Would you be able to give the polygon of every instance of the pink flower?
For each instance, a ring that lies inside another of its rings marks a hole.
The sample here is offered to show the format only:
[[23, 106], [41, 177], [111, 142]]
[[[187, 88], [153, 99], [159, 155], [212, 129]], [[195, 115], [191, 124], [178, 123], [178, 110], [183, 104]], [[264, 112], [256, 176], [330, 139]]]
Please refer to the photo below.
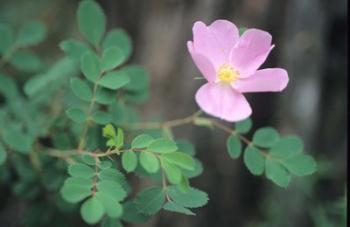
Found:
[[256, 29], [249, 29], [244, 32], [240, 38], [238, 28], [234, 24], [226, 20], [217, 20], [207, 27], [203, 22], [197, 21], [193, 27], [193, 41], [188, 41], [187, 46], [193, 60], [200, 71], [206, 79], [207, 83], [201, 86], [197, 92], [195, 97], [196, 101], [201, 108], [206, 113], [230, 122], [243, 120], [251, 115], [252, 111], [250, 105], [242, 94], [248, 92], [275, 92], [282, 91], [286, 86], [289, 80], [286, 70], [279, 68], [258, 69], [263, 64], [270, 52], [274, 47], [271, 43], [272, 38], [270, 34], [264, 31]]

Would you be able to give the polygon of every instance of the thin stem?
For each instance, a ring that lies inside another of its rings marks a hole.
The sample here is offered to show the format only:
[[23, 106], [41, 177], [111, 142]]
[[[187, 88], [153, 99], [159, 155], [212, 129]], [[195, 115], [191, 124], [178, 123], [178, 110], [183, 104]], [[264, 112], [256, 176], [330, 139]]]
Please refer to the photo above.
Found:
[[99, 77], [98, 75], [98, 78], [94, 84], [93, 90], [92, 97], [88, 110], [86, 115], [87, 117], [86, 121], [85, 122], [82, 134], [80, 138], [79, 144], [78, 147], [78, 151], [82, 151], [84, 149], [85, 145], [85, 138], [88, 131], [90, 119], [90, 117], [92, 113], [93, 108], [96, 100], [96, 95], [98, 87], [98, 82], [101, 77], [102, 77], [103, 73], [100, 73]]

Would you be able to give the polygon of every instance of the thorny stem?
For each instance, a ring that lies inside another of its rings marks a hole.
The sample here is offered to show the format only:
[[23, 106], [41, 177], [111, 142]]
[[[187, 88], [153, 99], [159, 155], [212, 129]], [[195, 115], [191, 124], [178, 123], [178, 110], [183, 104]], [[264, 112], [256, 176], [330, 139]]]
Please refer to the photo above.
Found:
[[92, 194], [95, 195], [97, 191], [97, 187], [98, 175], [99, 165], [100, 161], [98, 157], [95, 157], [95, 175], [93, 179], [93, 183]]

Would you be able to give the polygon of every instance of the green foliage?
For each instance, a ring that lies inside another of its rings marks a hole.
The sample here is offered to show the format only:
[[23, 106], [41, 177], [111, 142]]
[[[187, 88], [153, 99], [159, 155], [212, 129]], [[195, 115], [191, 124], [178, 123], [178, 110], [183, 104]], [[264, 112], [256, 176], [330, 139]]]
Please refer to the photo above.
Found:
[[138, 136], [132, 141], [131, 147], [134, 149], [141, 148], [145, 148], [149, 146], [153, 141], [154, 139], [150, 135], [144, 134], [142, 134]]
[[[122, 205], [120, 203], [128, 195], [124, 188], [125, 182], [124, 176], [117, 170], [113, 169], [111, 165], [101, 163], [97, 158], [93, 164], [92, 159], [88, 158], [84, 160], [95, 167], [94, 169], [83, 163], [77, 163], [69, 166], [68, 173], [72, 176], [65, 180], [64, 184], [61, 190], [61, 194], [64, 200], [71, 203], [78, 203], [85, 199], [81, 206], [80, 212], [82, 217], [87, 223], [92, 224], [99, 222], [105, 214], [111, 218], [118, 218], [122, 215], [123, 211]], [[103, 163], [109, 163], [108, 161]]]
[[125, 57], [122, 52], [121, 49], [116, 46], [112, 46], [105, 49], [103, 53], [101, 66], [103, 71], [108, 71], [115, 68], [121, 64], [122, 64], [125, 59]]
[[249, 146], [245, 149], [244, 154], [244, 162], [249, 171], [254, 175], [260, 175], [264, 172], [265, 164], [265, 159], [263, 155], [259, 150], [252, 146]]
[[161, 153], [170, 153], [176, 151], [177, 149], [176, 143], [172, 141], [165, 139], [158, 139], [156, 140], [155, 140], [148, 146], [148, 150], [152, 152]]
[[71, 88], [73, 92], [76, 96], [82, 100], [86, 101], [90, 101], [91, 100], [93, 96], [92, 91], [87, 82], [84, 81], [80, 79], [74, 78], [72, 78], [70, 82], [71, 86]]
[[242, 149], [242, 145], [240, 140], [237, 136], [231, 135], [228, 139], [226, 144], [228, 152], [231, 158], [235, 159], [239, 157], [241, 153]]
[[274, 129], [270, 127], [266, 127], [258, 130], [254, 133], [253, 139], [253, 143], [259, 146], [266, 148], [272, 147], [278, 140], [279, 139], [279, 135], [277, 131]]
[[105, 212], [104, 207], [101, 202], [98, 198], [97, 195], [95, 198], [95, 196], [93, 197], [92, 197], [87, 200], [82, 204], [80, 212], [82, 217], [86, 222], [90, 224], [94, 224], [98, 222], [103, 216], [104, 212]]
[[77, 13], [78, 26], [80, 31], [88, 41], [92, 43], [93, 45], [97, 46], [99, 45], [105, 31], [106, 21], [106, 19], [103, 11], [99, 5], [94, 1], [90, 0], [84, 0], [80, 2], [79, 7]]
[[270, 159], [266, 159], [265, 163], [266, 173], [266, 177], [272, 181], [279, 186], [283, 187], [287, 187], [290, 181], [291, 176], [290, 175], [284, 167], [278, 162], [274, 160]]
[[246, 119], [235, 123], [235, 130], [239, 133], [245, 133], [249, 132], [252, 127], [252, 122], [250, 118], [248, 118]]
[[181, 168], [188, 170], [194, 170], [194, 161], [192, 157], [182, 152], [174, 152], [170, 153], [162, 154], [162, 158], [170, 163], [174, 164]]
[[148, 215], [152, 215], [160, 211], [165, 201], [165, 194], [163, 189], [159, 187], [152, 187], [154, 188], [149, 188], [142, 190], [144, 191], [139, 192], [135, 200], [135, 204], [138, 211], [144, 214]]
[[168, 186], [167, 192], [170, 197], [174, 202], [175, 203], [186, 208], [196, 208], [204, 206], [208, 201], [208, 197], [206, 193], [197, 189], [193, 188], [189, 188], [189, 190], [185, 192], [180, 191], [177, 187], [173, 186], [169, 187]]
[[125, 72], [121, 70], [116, 71], [110, 72], [109, 72], [99, 80], [98, 84], [106, 88], [110, 89], [115, 90], [122, 87], [128, 83], [129, 83], [130, 79], [129, 78]]
[[150, 152], [141, 152], [139, 159], [140, 161], [141, 166], [148, 172], [150, 173], [154, 173], [158, 171], [159, 169], [159, 161], [156, 156], [156, 155]]
[[192, 211], [186, 208], [171, 201], [167, 202], [163, 207], [163, 209], [169, 211], [183, 214], [188, 215], [195, 215]]
[[45, 39], [46, 33], [46, 29], [44, 25], [40, 22], [36, 21], [32, 21], [25, 24], [20, 28], [16, 42], [16, 44], [24, 47], [26, 46], [30, 46], [35, 45], [41, 42]]
[[9, 48], [13, 45], [14, 41], [14, 36], [12, 28], [7, 24], [2, 24], [1, 22], [0, 27], [0, 53], [4, 54], [5, 53], [6, 53]]
[[77, 123], [81, 123], [85, 121], [86, 121], [87, 117], [86, 114], [79, 108], [73, 107], [66, 110], [66, 115], [72, 120]]
[[106, 49], [110, 47], [118, 47], [122, 52], [122, 56], [126, 57], [125, 58], [125, 59], [129, 57], [131, 53], [132, 49], [131, 39], [125, 31], [119, 28], [117, 29], [113, 29], [107, 33], [105, 40], [103, 42], [103, 48]]
[[240, 27], [239, 30], [239, 34], [240, 36], [249, 28], [244, 27]]
[[97, 55], [89, 51], [87, 52], [85, 52], [81, 57], [80, 63], [82, 72], [85, 77], [92, 82], [96, 82], [100, 76], [100, 71], [101, 73], [99, 59]]
[[0, 143], [0, 165], [1, 165], [6, 161], [7, 155], [6, 151], [3, 145]]
[[134, 151], [127, 151], [129, 152], [124, 152], [122, 155], [122, 165], [124, 169], [128, 172], [131, 172], [135, 170], [137, 166], [138, 160], [138, 158]]

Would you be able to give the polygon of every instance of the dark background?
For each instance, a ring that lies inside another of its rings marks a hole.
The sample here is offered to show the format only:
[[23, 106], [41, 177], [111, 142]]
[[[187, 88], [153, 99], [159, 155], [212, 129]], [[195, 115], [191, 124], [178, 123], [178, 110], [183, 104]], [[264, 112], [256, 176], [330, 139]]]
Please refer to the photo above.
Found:
[[[271, 125], [279, 129], [283, 134], [297, 134], [304, 138], [306, 151], [315, 156], [319, 163], [319, 172], [313, 176], [302, 179], [295, 178], [288, 189], [281, 189], [261, 177], [253, 177], [244, 166], [242, 160], [231, 160], [225, 150], [225, 142], [227, 135], [221, 132], [187, 126], [175, 130], [176, 136], [180, 138], [189, 138], [195, 143], [198, 156], [203, 161], [205, 172], [193, 181], [193, 185], [209, 193], [210, 200], [207, 206], [198, 210], [195, 218], [163, 212], [141, 226], [178, 227], [196, 226], [200, 227], [263, 226], [319, 226], [315, 222], [328, 214], [317, 211], [327, 210], [327, 204], [342, 197], [346, 185], [347, 127], [347, 2], [342, 0], [137, 0], [101, 0], [100, 2], [108, 17], [108, 28], [122, 27], [131, 35], [134, 45], [134, 51], [131, 62], [143, 65], [151, 75], [151, 99], [139, 108], [145, 120], [155, 116], [161, 116], [165, 119], [181, 118], [191, 114], [198, 109], [194, 100], [195, 91], [204, 81], [192, 79], [200, 75], [187, 52], [186, 41], [192, 39], [192, 26], [195, 21], [201, 20], [208, 24], [217, 19], [228, 19], [240, 27], [254, 27], [269, 31], [273, 37], [273, 42], [276, 46], [263, 67], [280, 67], [288, 69], [290, 82], [285, 92], [274, 94], [264, 93], [248, 95], [248, 100], [252, 104], [254, 128]], [[64, 0], [16, 0], [8, 1], [0, 0], [0, 21], [7, 22], [18, 26], [28, 19], [37, 19], [43, 21], [49, 28], [48, 40], [36, 49], [46, 56], [48, 62], [62, 56], [57, 44], [62, 40], [78, 33], [75, 18], [78, 1]], [[16, 217], [20, 209], [21, 201], [14, 200], [0, 211], [0, 221], [5, 218]]]

